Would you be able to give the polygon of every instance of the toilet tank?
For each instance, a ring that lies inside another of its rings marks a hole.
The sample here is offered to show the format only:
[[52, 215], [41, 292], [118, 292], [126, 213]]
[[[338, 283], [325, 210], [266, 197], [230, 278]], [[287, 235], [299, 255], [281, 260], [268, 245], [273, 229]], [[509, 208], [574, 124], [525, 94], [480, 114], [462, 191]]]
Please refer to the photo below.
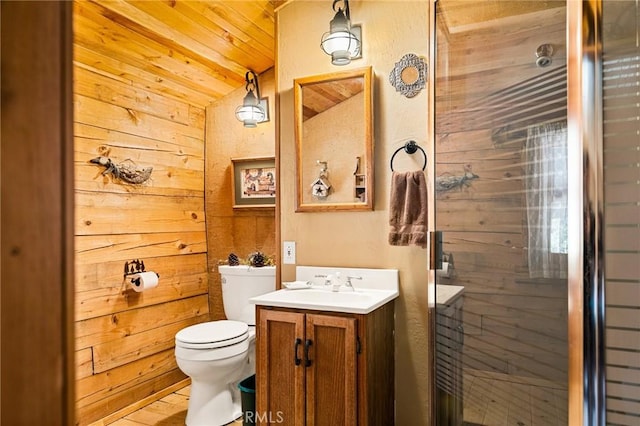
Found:
[[252, 267], [245, 265], [234, 266], [220, 265], [218, 268], [221, 278], [222, 295], [225, 314], [228, 320], [242, 321], [250, 325], [255, 325], [255, 304], [249, 302], [249, 299], [256, 296], [275, 291], [275, 266], [257, 267]]

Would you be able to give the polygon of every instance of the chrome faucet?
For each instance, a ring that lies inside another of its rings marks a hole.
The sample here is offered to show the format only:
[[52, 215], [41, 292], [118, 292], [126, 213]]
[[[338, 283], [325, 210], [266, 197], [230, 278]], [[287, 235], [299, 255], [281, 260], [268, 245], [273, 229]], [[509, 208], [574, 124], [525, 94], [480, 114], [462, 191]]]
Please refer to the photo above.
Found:
[[345, 286], [351, 288], [352, 291], [355, 291], [355, 289], [351, 280], [354, 279], [362, 280], [362, 277], [360, 276], [347, 276]]
[[356, 291], [351, 280], [356, 279], [362, 280], [362, 277], [354, 276], [347, 276], [344, 283], [343, 283], [340, 272], [336, 272], [335, 277], [331, 276], [332, 286], [332, 291], [338, 292], [343, 285], [348, 288], [352, 291]]

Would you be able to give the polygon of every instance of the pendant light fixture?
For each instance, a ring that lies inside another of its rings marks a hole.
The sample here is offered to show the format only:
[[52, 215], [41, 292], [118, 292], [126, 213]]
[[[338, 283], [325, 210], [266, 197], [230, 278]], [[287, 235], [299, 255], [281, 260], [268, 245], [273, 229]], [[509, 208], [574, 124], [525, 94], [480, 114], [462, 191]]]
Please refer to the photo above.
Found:
[[246, 73], [245, 77], [247, 94], [244, 98], [242, 105], [237, 108], [235, 112], [236, 118], [244, 123], [244, 127], [253, 128], [257, 127], [257, 124], [261, 122], [266, 121], [268, 105], [265, 99], [261, 99], [257, 74], [251, 70]]
[[[354, 59], [361, 57], [361, 26], [357, 25], [352, 26], [350, 20], [349, 0], [334, 0], [332, 6], [333, 9], [336, 13], [334, 17], [330, 22], [330, 31], [323, 34], [321, 42], [321, 47], [326, 54], [331, 55], [333, 65], [347, 65]], [[340, 7], [336, 10], [336, 3], [342, 2], [344, 6], [344, 10]]]

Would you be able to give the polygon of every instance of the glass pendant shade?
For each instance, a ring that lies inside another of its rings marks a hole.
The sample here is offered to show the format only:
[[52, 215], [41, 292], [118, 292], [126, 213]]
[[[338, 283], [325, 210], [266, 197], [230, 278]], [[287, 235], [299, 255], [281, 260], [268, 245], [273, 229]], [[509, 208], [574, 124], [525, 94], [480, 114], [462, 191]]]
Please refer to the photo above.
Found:
[[351, 30], [350, 22], [346, 17], [342, 9], [338, 9], [337, 13], [330, 23], [330, 31], [324, 34], [322, 38], [321, 45], [324, 52], [332, 56], [332, 64], [337, 65], [345, 65], [350, 63], [352, 58], [358, 56], [360, 52], [360, 41]]
[[243, 104], [237, 108], [235, 112], [236, 118], [244, 123], [244, 127], [253, 128], [257, 127], [257, 124], [265, 120], [266, 116], [266, 113], [252, 89], [249, 89], [246, 96], [244, 97]]

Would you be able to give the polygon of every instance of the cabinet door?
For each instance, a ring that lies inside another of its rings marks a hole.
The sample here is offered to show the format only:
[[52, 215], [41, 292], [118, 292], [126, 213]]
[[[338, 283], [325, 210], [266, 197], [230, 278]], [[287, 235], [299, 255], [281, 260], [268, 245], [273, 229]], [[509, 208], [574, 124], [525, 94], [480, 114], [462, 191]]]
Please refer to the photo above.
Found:
[[306, 370], [306, 392], [307, 426], [355, 426], [357, 422], [357, 390], [356, 381], [357, 377], [356, 350], [356, 318], [310, 314], [306, 315], [306, 330], [305, 349], [307, 365]]
[[305, 426], [304, 416], [305, 408], [304, 390], [305, 386], [304, 378], [305, 370], [303, 355], [304, 345], [304, 314], [264, 309], [258, 309], [258, 338], [256, 372], [257, 383], [256, 400], [256, 424], [269, 424], [276, 423], [288, 426]]

